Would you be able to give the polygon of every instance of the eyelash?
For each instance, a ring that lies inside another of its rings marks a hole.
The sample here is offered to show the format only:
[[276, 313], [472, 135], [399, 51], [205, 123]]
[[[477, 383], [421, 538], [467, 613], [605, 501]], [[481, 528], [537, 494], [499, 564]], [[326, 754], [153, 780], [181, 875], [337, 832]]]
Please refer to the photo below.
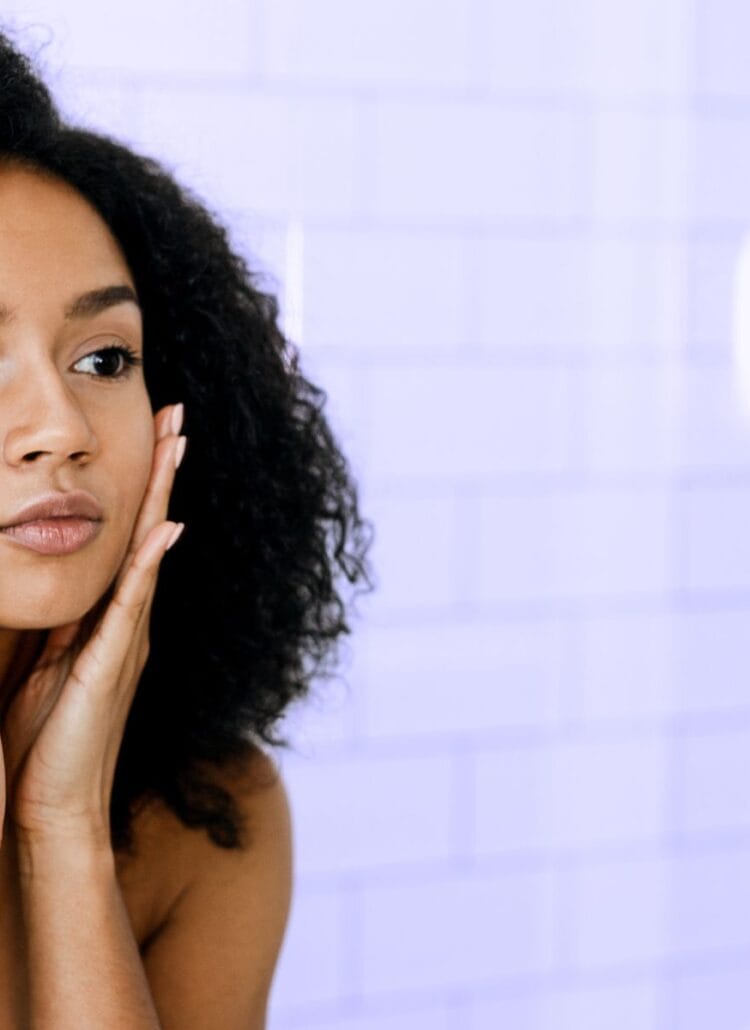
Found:
[[123, 357], [124, 366], [121, 371], [111, 375], [97, 375], [94, 373], [83, 373], [95, 379], [122, 380], [126, 379], [131, 373], [134, 368], [142, 365], [143, 361], [132, 348], [126, 345], [112, 345], [92, 351], [78, 361], [83, 361], [103, 353], [117, 352]]

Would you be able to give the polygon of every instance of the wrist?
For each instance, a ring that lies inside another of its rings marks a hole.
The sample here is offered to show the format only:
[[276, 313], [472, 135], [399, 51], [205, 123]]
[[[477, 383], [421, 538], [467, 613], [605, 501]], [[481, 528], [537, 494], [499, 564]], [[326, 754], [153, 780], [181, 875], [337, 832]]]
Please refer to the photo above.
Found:
[[19, 872], [23, 880], [52, 879], [73, 875], [90, 876], [113, 872], [115, 868], [114, 855], [109, 841], [103, 842], [101, 838], [83, 834], [76, 835], [68, 834], [64, 836], [45, 833], [31, 832], [16, 827], [10, 835], [9, 845], [16, 850]]

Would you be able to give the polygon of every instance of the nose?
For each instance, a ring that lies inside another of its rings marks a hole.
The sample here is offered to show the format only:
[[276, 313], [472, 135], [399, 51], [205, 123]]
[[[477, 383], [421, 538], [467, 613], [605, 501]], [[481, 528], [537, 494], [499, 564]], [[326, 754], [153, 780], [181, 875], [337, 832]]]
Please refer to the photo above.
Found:
[[24, 384], [5, 390], [0, 398], [0, 430], [3, 434], [2, 451], [6, 465], [18, 467], [43, 461], [50, 467], [61, 465], [69, 461], [80, 462], [91, 457], [97, 446], [94, 433], [77, 398], [66, 386], [57, 369], [52, 365], [36, 361], [33, 367], [23, 373]]

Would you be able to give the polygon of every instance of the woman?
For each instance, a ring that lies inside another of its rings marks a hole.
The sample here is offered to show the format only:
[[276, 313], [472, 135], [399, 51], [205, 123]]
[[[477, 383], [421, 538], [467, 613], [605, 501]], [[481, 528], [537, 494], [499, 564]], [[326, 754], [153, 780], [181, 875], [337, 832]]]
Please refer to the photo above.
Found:
[[0, 1025], [4, 1027], [241, 1030], [261, 1028], [290, 905], [291, 849], [287, 798], [276, 766], [259, 744], [286, 746], [273, 728], [293, 699], [304, 695], [313, 676], [331, 672], [339, 635], [350, 632], [336, 576], [372, 587], [367, 556], [372, 527], [359, 515], [357, 489], [322, 411], [326, 396], [300, 373], [297, 354], [277, 328], [277, 301], [260, 290], [243, 260], [230, 250], [225, 230], [156, 163], [101, 135], [64, 124], [27, 58], [0, 32], [0, 689], [3, 835], [0, 850]]

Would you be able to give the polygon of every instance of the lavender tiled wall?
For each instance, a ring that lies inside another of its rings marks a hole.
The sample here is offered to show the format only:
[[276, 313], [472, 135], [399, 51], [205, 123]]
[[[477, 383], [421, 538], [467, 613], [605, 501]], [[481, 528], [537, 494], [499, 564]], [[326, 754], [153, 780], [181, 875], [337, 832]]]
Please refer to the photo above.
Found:
[[377, 4], [292, 0], [136, 3], [95, 14], [80, 0], [4, 6], [35, 37], [54, 36], [42, 59], [67, 110], [161, 158], [230, 223], [238, 246], [269, 275], [310, 373], [330, 392], [329, 412], [361, 483], [363, 506], [377, 524], [378, 593], [361, 604], [339, 677], [288, 717], [297, 750], [282, 759], [295, 816], [297, 878], [292, 916], [271, 1000], [270, 1030], [706, 1030], [750, 1027], [750, 807], [747, 797], [750, 709], [745, 646], [750, 624], [750, 389], [737, 328], [738, 264], [750, 215], [750, 14], [740, 0], [384, 0]]

